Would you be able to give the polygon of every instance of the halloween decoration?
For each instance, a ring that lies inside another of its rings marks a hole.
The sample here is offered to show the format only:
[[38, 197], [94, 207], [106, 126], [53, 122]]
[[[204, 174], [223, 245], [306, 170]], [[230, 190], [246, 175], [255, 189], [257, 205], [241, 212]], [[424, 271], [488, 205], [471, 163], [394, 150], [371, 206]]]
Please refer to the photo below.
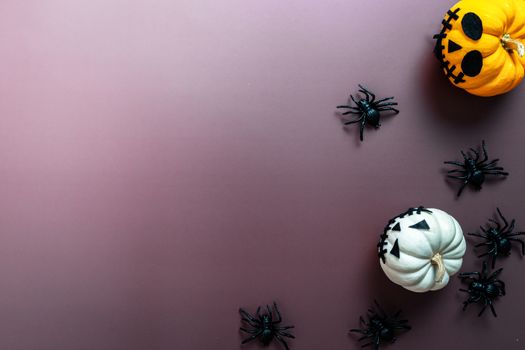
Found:
[[472, 94], [480, 96], [492, 96], [505, 93], [516, 87], [522, 80], [524, 76], [525, 56], [525, 0], [462, 0], [452, 7], [445, 16], [440, 33], [434, 36], [436, 43], [434, 52], [439, 61], [446, 76], [454, 85], [463, 89]]
[[365, 94], [366, 99], [359, 99], [357, 102], [351, 94], [350, 99], [355, 103], [357, 107], [353, 107], [349, 105], [345, 105], [337, 106], [338, 109], [349, 109], [349, 111], [342, 113], [342, 115], [355, 114], [360, 116], [358, 119], [350, 121], [345, 121], [343, 125], [347, 125], [355, 123], [360, 123], [360, 140], [363, 141], [363, 132], [366, 124], [373, 126], [377, 129], [380, 127], [380, 112], [385, 111], [392, 111], [397, 114], [400, 111], [392, 107], [398, 104], [395, 102], [385, 102], [392, 99], [395, 97], [389, 97], [377, 100], [375, 94], [366, 89], [361, 85], [359, 85], [359, 92]]
[[463, 182], [457, 194], [458, 198], [467, 184], [471, 184], [480, 191], [486, 175], [503, 176], [508, 176], [509, 172], [503, 172], [504, 168], [496, 166], [499, 159], [495, 159], [491, 161], [488, 161], [488, 157], [485, 145], [485, 141], [483, 139], [482, 144], [483, 159], [480, 162], [480, 156], [479, 152], [472, 148], [469, 150], [476, 156], [473, 158], [470, 153], [465, 154], [465, 152], [461, 151], [463, 158], [463, 163], [455, 161], [445, 161], [444, 164], [456, 165], [462, 169], [457, 169], [449, 170], [447, 177], [460, 180]]
[[441, 210], [419, 207], [410, 209], [398, 216], [390, 220], [385, 228], [378, 244], [378, 255], [380, 259], [380, 266], [391, 281], [413, 292], [424, 292], [438, 290], [446, 286], [449, 281], [449, 277], [457, 272], [462, 264], [462, 258], [466, 249], [466, 244], [461, 227], [453, 217]]
[[484, 234], [468, 233], [468, 235], [484, 238], [486, 242], [479, 243], [474, 247], [487, 246], [488, 251], [478, 256], [481, 257], [489, 255], [492, 259], [492, 268], [494, 269], [497, 256], [506, 256], [510, 255], [512, 241], [520, 242], [522, 249], [522, 254], [525, 255], [525, 242], [518, 238], [511, 238], [520, 235], [525, 235], [525, 232], [520, 232], [514, 233], [513, 231], [515, 224], [515, 220], [512, 218], [510, 226], [498, 207], [497, 209], [499, 216], [505, 225], [502, 228], [500, 223], [492, 219], [488, 220], [496, 226], [488, 226], [486, 229], [481, 226], [479, 227]]
[[255, 316], [253, 316], [241, 308], [239, 310], [243, 322], [250, 327], [249, 329], [241, 327], [240, 330], [251, 335], [242, 341], [242, 344], [258, 339], [266, 346], [275, 338], [284, 345], [285, 349], [289, 350], [288, 344], [283, 337], [296, 338], [287, 330], [294, 328], [294, 326], [281, 326], [277, 324], [282, 323], [282, 318], [275, 301], [273, 304], [273, 309], [277, 317], [277, 320], [273, 321], [273, 313], [271, 308], [268, 304], [266, 307], [266, 312], [260, 315], [261, 307], [257, 308]]
[[497, 278], [503, 269], [501, 268], [495, 271], [490, 275], [488, 275], [488, 270], [486, 260], [483, 264], [482, 272], [476, 272], [460, 273], [459, 278], [464, 282], [469, 282], [469, 289], [460, 289], [460, 291], [469, 293], [469, 298], [462, 304], [464, 305], [463, 310], [466, 310], [467, 306], [472, 303], [482, 303], [484, 308], [479, 312], [478, 317], [482, 315], [488, 305], [490, 307], [494, 317], [497, 317], [493, 304], [493, 302], [497, 297], [505, 295], [505, 283]]
[[382, 342], [388, 342], [392, 343], [395, 342], [397, 333], [410, 330], [411, 328], [408, 324], [408, 320], [400, 320], [399, 317], [401, 313], [401, 309], [392, 316], [387, 315], [378, 303], [374, 301], [377, 311], [373, 307], [368, 310], [367, 316], [368, 320], [366, 322], [361, 315], [360, 318], [360, 329], [352, 329], [349, 331], [364, 335], [357, 340], [360, 341], [369, 341], [361, 346], [364, 347], [373, 345], [374, 349], [377, 350]]

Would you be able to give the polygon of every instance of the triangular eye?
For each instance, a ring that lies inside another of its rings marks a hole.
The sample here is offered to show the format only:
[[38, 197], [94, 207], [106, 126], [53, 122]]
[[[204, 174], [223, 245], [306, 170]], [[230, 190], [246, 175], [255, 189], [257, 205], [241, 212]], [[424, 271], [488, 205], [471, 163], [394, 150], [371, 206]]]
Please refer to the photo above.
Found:
[[430, 228], [425, 220], [423, 220], [409, 227], [412, 228], [420, 230], [430, 230]]
[[453, 41], [451, 40], [449, 40], [448, 45], [448, 53], [451, 53], [459, 50], [463, 47]]
[[392, 228], [392, 231], [401, 231], [401, 230], [399, 222]]
[[399, 247], [398, 243], [398, 239], [396, 239], [396, 240], [391, 250], [390, 249], [390, 254], [391, 254], [397, 257], [398, 259], [400, 256]]

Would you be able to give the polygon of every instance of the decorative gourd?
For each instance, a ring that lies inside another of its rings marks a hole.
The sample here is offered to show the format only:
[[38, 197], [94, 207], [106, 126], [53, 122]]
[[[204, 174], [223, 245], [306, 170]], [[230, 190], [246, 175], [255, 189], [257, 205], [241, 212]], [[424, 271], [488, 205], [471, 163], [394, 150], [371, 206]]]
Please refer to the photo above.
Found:
[[455, 85], [475, 95], [482, 96], [492, 96], [505, 93], [516, 87], [524, 78], [525, 54], [525, 0], [462, 0], [450, 9], [442, 22], [443, 26], [441, 32], [433, 37], [437, 40], [434, 51], [448, 79]]
[[449, 277], [457, 272], [462, 264], [462, 259], [466, 249], [466, 244], [462, 230], [457, 221], [450, 215], [438, 209], [419, 208], [412, 208], [391, 220], [385, 228], [378, 244], [378, 253], [380, 260], [380, 266], [391, 281], [413, 292], [422, 292], [438, 290], [446, 286], [449, 281]]

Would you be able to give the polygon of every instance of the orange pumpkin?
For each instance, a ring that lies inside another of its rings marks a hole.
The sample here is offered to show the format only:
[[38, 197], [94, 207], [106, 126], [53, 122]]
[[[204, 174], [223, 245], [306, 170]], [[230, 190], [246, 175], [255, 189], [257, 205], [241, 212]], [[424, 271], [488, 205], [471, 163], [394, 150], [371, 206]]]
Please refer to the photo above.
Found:
[[505, 93], [516, 87], [522, 80], [525, 74], [525, 0], [462, 0], [450, 9], [442, 22], [443, 26], [441, 32], [433, 37], [437, 40], [434, 51], [448, 79], [455, 85], [475, 95], [482, 96], [492, 96]]

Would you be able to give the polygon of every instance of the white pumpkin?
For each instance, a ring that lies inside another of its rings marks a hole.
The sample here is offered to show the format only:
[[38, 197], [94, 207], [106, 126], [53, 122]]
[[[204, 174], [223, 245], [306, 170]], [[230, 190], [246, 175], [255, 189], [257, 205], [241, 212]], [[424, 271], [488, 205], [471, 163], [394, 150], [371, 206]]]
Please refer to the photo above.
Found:
[[391, 220], [385, 229], [378, 245], [378, 254], [380, 258], [380, 266], [391, 281], [413, 292], [424, 292], [438, 290], [444, 287], [448, 284], [450, 276], [459, 271], [466, 248], [466, 242], [460, 225], [454, 218], [442, 210], [430, 208], [419, 207], [410, 209], [406, 212]]

